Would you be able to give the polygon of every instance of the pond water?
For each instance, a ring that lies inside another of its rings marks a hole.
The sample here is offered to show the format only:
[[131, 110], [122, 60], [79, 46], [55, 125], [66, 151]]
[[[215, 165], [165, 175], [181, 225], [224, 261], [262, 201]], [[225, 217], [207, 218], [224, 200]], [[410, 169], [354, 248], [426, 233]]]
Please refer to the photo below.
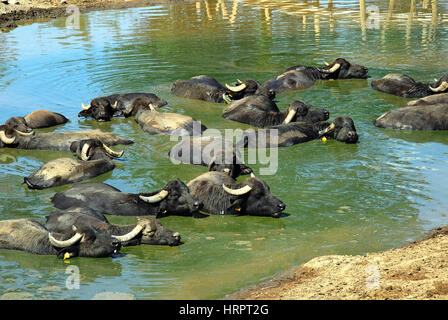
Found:
[[[94, 97], [123, 92], [152, 92], [167, 100], [166, 111], [187, 114], [202, 121], [208, 128], [224, 129], [249, 128], [243, 125], [220, 118], [224, 105], [184, 99], [171, 95], [170, 88], [174, 80], [205, 74], [227, 83], [240, 79], [252, 78], [262, 82], [297, 64], [315, 66], [342, 57], [369, 68], [370, 79], [319, 82], [307, 90], [279, 94], [275, 100], [283, 111], [295, 98], [330, 110], [330, 119], [343, 114], [353, 118], [360, 138], [356, 145], [317, 140], [279, 150], [277, 174], [262, 176], [276, 196], [285, 202], [287, 216], [279, 219], [257, 217], [213, 216], [203, 219], [168, 217], [161, 219], [164, 226], [181, 233], [184, 244], [178, 247], [143, 246], [124, 248], [121, 256], [101, 259], [75, 258], [68, 264], [52, 256], [38, 256], [16, 251], [0, 250], [0, 294], [19, 293], [35, 299], [89, 299], [104, 291], [128, 292], [138, 299], [216, 299], [320, 255], [339, 254], [361, 254], [400, 246], [417, 238], [430, 229], [447, 223], [448, 132], [414, 132], [385, 130], [374, 127], [372, 121], [387, 110], [403, 106], [410, 100], [376, 92], [370, 86], [371, 81], [392, 72], [406, 73], [420, 81], [432, 81], [448, 71], [448, 61], [442, 58], [448, 49], [448, 6], [440, 1], [269, 1], [254, 0], [234, 1], [210, 0], [162, 4], [141, 8], [92, 12], [80, 15], [79, 28], [72, 28], [66, 17], [22, 26], [0, 36], [0, 122], [41, 108], [62, 113], [72, 121], [65, 125], [40, 131], [67, 131], [99, 128], [134, 140], [135, 144], [125, 147], [124, 160], [118, 162], [114, 171], [90, 180], [110, 184], [126, 192], [142, 192], [159, 188], [167, 181], [177, 178], [187, 182], [206, 171], [205, 167], [171, 164], [166, 154], [175, 143], [167, 136], [151, 136], [143, 132], [133, 119], [116, 118], [105, 124], [76, 117], [82, 102], [86, 104]], [[47, 161], [70, 153], [1, 149], [0, 154], [0, 219], [32, 217], [40, 221], [53, 210], [49, 198], [56, 192], [71, 187], [67, 186], [32, 192], [22, 184], [23, 178]], [[67, 266], [77, 266], [80, 271], [80, 288], [71, 290], [66, 287]], [[113, 223], [133, 223], [137, 218], [110, 217]], [[263, 164], [253, 164], [256, 175]]]

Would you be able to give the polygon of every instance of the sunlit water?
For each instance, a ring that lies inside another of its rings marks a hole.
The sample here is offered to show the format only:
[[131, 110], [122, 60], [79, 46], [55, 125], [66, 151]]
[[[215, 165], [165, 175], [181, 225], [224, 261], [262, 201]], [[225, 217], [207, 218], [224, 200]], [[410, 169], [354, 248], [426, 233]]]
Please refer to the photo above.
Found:
[[[245, 128], [249, 127], [220, 118], [224, 105], [183, 99], [169, 94], [174, 80], [205, 74], [231, 84], [237, 79], [253, 78], [263, 82], [293, 65], [317, 65], [342, 57], [369, 68], [370, 79], [321, 82], [304, 91], [279, 94], [276, 100], [282, 110], [296, 98], [329, 109], [331, 118], [345, 114], [353, 118], [360, 137], [356, 145], [316, 141], [280, 149], [277, 174], [264, 177], [272, 192], [286, 203], [288, 216], [278, 219], [254, 217], [212, 216], [205, 219], [170, 217], [161, 219], [165, 226], [180, 233], [185, 243], [179, 247], [138, 246], [122, 249], [123, 256], [100, 259], [74, 258], [67, 264], [53, 256], [38, 256], [20, 252], [0, 250], [0, 295], [9, 292], [27, 293], [33, 298], [56, 299], [89, 299], [105, 290], [130, 293], [139, 299], [214, 299], [270, 277], [276, 273], [320, 255], [335, 254], [361, 254], [403, 245], [432, 228], [447, 223], [448, 132], [405, 132], [378, 129], [371, 122], [387, 110], [405, 105], [408, 100], [374, 91], [369, 82], [391, 72], [407, 73], [419, 81], [431, 81], [447, 72], [447, 5], [438, 1], [395, 1], [390, 12], [389, 1], [323, 1], [306, 4], [302, 1], [208, 1], [166, 4], [124, 10], [93, 12], [80, 16], [80, 29], [67, 28], [65, 18], [23, 26], [0, 36], [0, 121], [43, 108], [62, 113], [72, 121], [66, 125], [41, 131], [63, 131], [98, 128], [135, 140], [135, 145], [126, 146], [124, 160], [118, 161], [116, 170], [91, 180], [108, 183], [126, 192], [143, 192], [161, 187], [166, 181], [177, 178], [187, 181], [205, 172], [205, 167], [171, 164], [166, 154], [175, 143], [167, 136], [149, 136], [131, 119], [115, 118], [106, 124], [77, 118], [81, 102], [87, 103], [94, 97], [123, 92], [153, 92], [170, 102], [164, 110], [191, 115], [210, 128]], [[4, 149], [0, 151], [0, 219], [32, 217], [40, 221], [53, 210], [48, 198], [68, 186], [38, 191], [28, 191], [22, 179], [48, 160], [70, 155], [64, 152], [32, 151]], [[80, 289], [68, 290], [66, 286], [68, 264], [78, 266], [81, 274]], [[363, 15], [361, 8], [377, 5], [379, 16]], [[110, 217], [114, 223], [133, 223], [135, 218]], [[256, 173], [264, 164], [254, 164]]]

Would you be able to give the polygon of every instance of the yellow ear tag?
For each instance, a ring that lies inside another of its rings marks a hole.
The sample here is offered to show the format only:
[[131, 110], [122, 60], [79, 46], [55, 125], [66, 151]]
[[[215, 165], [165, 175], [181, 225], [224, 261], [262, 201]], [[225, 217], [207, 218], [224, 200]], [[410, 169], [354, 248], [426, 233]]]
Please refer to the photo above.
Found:
[[334, 81], [334, 79], [330, 79], [327, 81]]
[[322, 141], [324, 144], [327, 140], [327, 139], [324, 135], [324, 137], [322, 137]]
[[242, 209], [238, 207], [234, 209], [236, 210], [234, 211], [236, 211], [240, 212], [241, 210]]
[[231, 99], [233, 96], [232, 94], [228, 94], [228, 95]]
[[67, 251], [64, 255], [63, 259], [66, 260], [66, 259], [70, 259], [70, 255]]

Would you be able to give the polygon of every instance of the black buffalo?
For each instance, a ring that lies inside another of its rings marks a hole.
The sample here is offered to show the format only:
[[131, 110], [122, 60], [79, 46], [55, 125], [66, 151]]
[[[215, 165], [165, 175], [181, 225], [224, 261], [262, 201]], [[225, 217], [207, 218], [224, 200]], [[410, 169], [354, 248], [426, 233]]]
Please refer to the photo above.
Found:
[[199, 217], [204, 217], [199, 211], [203, 204], [190, 194], [187, 186], [178, 179], [169, 182], [160, 190], [154, 192], [134, 194], [122, 192], [118, 189], [103, 183], [80, 183], [76, 184], [69, 190], [56, 193], [51, 200], [54, 206], [59, 209], [66, 209], [70, 207], [86, 207], [97, 211], [103, 214], [126, 216], [140, 216], [153, 215], [160, 217], [171, 215], [175, 215]]
[[207, 172], [189, 182], [188, 186], [192, 194], [204, 203], [203, 211], [211, 214], [232, 215], [245, 215], [279, 217], [281, 216], [281, 212], [285, 209], [286, 205], [272, 194], [268, 185], [261, 179], [254, 177], [249, 178], [242, 182], [238, 182], [223, 172]]
[[381, 128], [399, 129], [418, 130], [448, 130], [448, 93], [444, 93], [425, 97], [408, 103], [406, 107], [392, 110], [385, 113], [376, 119], [374, 121], [374, 125]]
[[293, 101], [285, 111], [281, 112], [275, 103], [270, 99], [263, 95], [252, 95], [236, 101], [232, 102], [222, 115], [223, 118], [247, 124], [258, 127], [267, 127], [301, 121], [308, 122], [326, 121], [329, 117], [329, 112], [324, 109], [315, 108], [315, 107], [302, 101], [298, 100]]
[[323, 67], [295, 66], [287, 69], [281, 74], [276, 77], [265, 82], [259, 90], [272, 91], [276, 93], [293, 90], [299, 90], [309, 88], [318, 80], [326, 80], [349, 79], [355, 78], [360, 79], [366, 79], [367, 77], [368, 69], [364, 66], [353, 64], [343, 58], [337, 58], [334, 62]]
[[95, 130], [71, 132], [59, 132], [41, 133], [35, 134], [35, 132], [22, 132], [9, 125], [0, 125], [0, 148], [8, 147], [10, 148], [38, 150], [47, 150], [70, 151], [70, 147], [73, 142], [88, 139], [99, 139], [107, 145], [110, 146], [120, 144], [132, 144], [133, 140], [126, 139], [113, 134], [104, 132], [100, 130]]
[[114, 116], [126, 116], [133, 107], [135, 102], [137, 99], [145, 101], [147, 105], [151, 104], [156, 108], [165, 106], [168, 102], [151, 93], [127, 93], [125, 94], [115, 94], [103, 97], [99, 97], [92, 100], [90, 104], [87, 106], [82, 105], [82, 111], [78, 113], [78, 117], [91, 117], [98, 121], [109, 121]]
[[399, 74], [389, 74], [384, 77], [371, 83], [372, 88], [379, 91], [403, 97], [408, 98], [418, 98], [441, 93], [448, 92], [448, 74], [446, 74], [439, 79], [429, 83], [416, 82], [414, 79], [407, 75]]
[[162, 134], [184, 136], [196, 136], [201, 135], [203, 131], [207, 129], [201, 122], [189, 116], [175, 113], [164, 113], [158, 112], [156, 108], [152, 104], [148, 104], [143, 100], [136, 100], [133, 106], [129, 110], [128, 116], [134, 116], [136, 121], [144, 131], [150, 134]]
[[74, 257], [78, 256], [83, 257], [106, 257], [118, 251], [121, 246], [120, 241], [103, 232], [97, 230], [84, 224], [75, 224], [63, 233], [51, 232], [40, 223], [31, 219], [14, 219], [0, 221], [0, 249], [19, 250], [35, 254], [50, 255], [56, 255], [60, 258]]
[[13, 117], [8, 120], [4, 123], [12, 126], [16, 129], [22, 132], [28, 132], [32, 129], [43, 128], [50, 127], [66, 123], [69, 120], [61, 114], [53, 112], [46, 110], [37, 110], [23, 117]]
[[178, 80], [174, 82], [171, 89], [171, 93], [177, 96], [186, 98], [202, 100], [212, 102], [223, 103], [230, 100], [235, 100], [243, 98], [245, 96], [255, 94], [259, 88], [259, 84], [255, 80], [249, 79], [243, 81], [239, 81], [235, 86], [227, 85], [223, 85], [215, 79], [211, 77], [203, 75], [199, 75], [186, 80]]
[[183, 140], [177, 144], [170, 150], [169, 155], [171, 159], [183, 163], [200, 165], [208, 167], [209, 171], [222, 171], [237, 179], [238, 176], [252, 173], [252, 169], [244, 164], [240, 153], [232, 141], [212, 136], [202, 136]]
[[242, 139], [236, 143], [238, 146], [251, 148], [259, 146], [261, 144], [266, 146], [266, 148], [285, 147], [309, 141], [314, 139], [323, 138], [334, 139], [341, 142], [350, 143], [355, 143], [359, 140], [352, 118], [340, 116], [335, 118], [331, 124], [325, 121], [316, 123], [304, 122], [294, 122], [255, 131], [253, 130], [246, 130]]
[[30, 189], [42, 189], [78, 182], [87, 179], [92, 178], [114, 169], [115, 167], [112, 159], [121, 157], [124, 151], [116, 152], [97, 139], [89, 139], [73, 142], [70, 148], [79, 159], [65, 157], [52, 160], [44, 164], [30, 175], [24, 178], [24, 181]]
[[153, 216], [142, 217], [138, 217], [137, 224], [129, 225], [116, 225], [112, 224], [100, 213], [88, 208], [82, 207], [74, 207], [64, 210], [57, 210], [46, 217], [46, 222], [45, 226], [49, 231], [63, 233], [71, 229], [71, 225], [79, 225], [83, 224], [105, 233], [120, 241], [122, 246], [128, 246], [144, 244], [151, 245], [163, 245], [176, 246], [181, 244], [181, 237], [178, 232], [174, 232], [166, 228]]

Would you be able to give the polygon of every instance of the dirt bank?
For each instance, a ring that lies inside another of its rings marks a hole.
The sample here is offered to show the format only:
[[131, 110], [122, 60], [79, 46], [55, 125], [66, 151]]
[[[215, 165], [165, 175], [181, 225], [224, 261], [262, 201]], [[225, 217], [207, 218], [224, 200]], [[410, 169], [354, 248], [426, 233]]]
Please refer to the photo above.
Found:
[[0, 31], [6, 32], [16, 27], [20, 24], [25, 23], [32, 20], [52, 18], [67, 16], [74, 11], [67, 13], [67, 8], [74, 5], [78, 7], [81, 14], [82, 13], [93, 10], [117, 9], [131, 7], [140, 7], [160, 3], [183, 1], [180, 0], [98, 0], [0, 0]]
[[227, 296], [226, 299], [278, 300], [285, 299], [293, 300], [346, 299], [354, 300], [383, 299], [448, 299], [448, 226], [434, 230], [422, 239], [403, 247], [381, 252], [355, 256], [346, 256], [338, 255], [317, 257], [304, 264], [286, 271], [270, 280]]

